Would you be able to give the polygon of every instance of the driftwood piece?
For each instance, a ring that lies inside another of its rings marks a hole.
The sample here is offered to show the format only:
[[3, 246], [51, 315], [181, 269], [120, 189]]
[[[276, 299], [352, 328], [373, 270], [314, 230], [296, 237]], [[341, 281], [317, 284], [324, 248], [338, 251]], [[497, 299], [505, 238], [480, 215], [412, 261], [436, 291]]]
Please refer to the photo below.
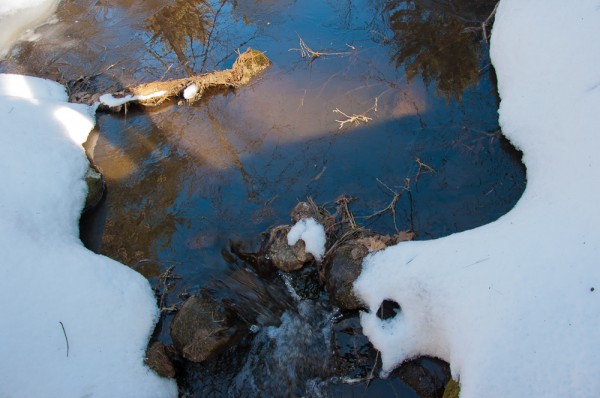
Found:
[[251, 79], [265, 70], [271, 65], [271, 61], [259, 50], [247, 49], [244, 53], [240, 54], [230, 69], [197, 75], [185, 78], [171, 80], [146, 83], [112, 94], [105, 94], [97, 98], [100, 108], [118, 112], [126, 104], [136, 104], [149, 107], [158, 105], [171, 98], [183, 98], [189, 103], [199, 100], [208, 88], [235, 88], [249, 83]]

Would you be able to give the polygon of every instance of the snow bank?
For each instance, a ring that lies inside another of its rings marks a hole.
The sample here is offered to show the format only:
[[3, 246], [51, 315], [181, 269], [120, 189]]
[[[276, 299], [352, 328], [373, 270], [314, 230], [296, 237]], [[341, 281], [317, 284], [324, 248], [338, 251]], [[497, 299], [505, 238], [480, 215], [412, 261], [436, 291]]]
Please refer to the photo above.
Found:
[[0, 0], [0, 59], [4, 58], [12, 45], [31, 28], [40, 24], [54, 13], [60, 1], [61, 0]]
[[[366, 258], [364, 271], [355, 284], [355, 290], [369, 306], [369, 312], [360, 316], [364, 331], [382, 354], [384, 369], [390, 370], [405, 360], [420, 355], [432, 355], [449, 361], [454, 377], [461, 379], [461, 397], [600, 397], [600, 262], [600, 213], [597, 208], [600, 198], [600, 41], [592, 39], [600, 36], [600, 3], [596, 0], [582, 0], [574, 2], [535, 0], [501, 0], [494, 25], [491, 48], [501, 98], [500, 123], [506, 136], [523, 151], [528, 177], [526, 192], [514, 209], [499, 220], [486, 226], [433, 241], [403, 243]], [[397, 301], [403, 310], [394, 318], [383, 322], [374, 313], [385, 299]]]
[[324, 227], [312, 218], [307, 218], [299, 221], [291, 228], [287, 236], [288, 244], [291, 246], [297, 243], [300, 239], [304, 241], [305, 245], [305, 251], [313, 255], [318, 260], [320, 261], [325, 252], [326, 237]]
[[160, 378], [143, 365], [146, 345], [158, 315], [155, 300], [148, 282], [140, 275], [119, 263], [93, 253], [84, 248], [78, 238], [78, 222], [87, 190], [83, 178], [88, 165], [81, 144], [94, 125], [93, 109], [84, 105], [66, 103], [66, 90], [60, 85], [40, 79], [13, 75], [0, 75], [0, 179], [2, 186], [0, 193], [0, 268], [2, 275], [0, 279], [0, 317], [3, 326], [0, 330], [0, 397], [83, 397], [163, 397], [176, 396], [177, 392], [174, 382]]

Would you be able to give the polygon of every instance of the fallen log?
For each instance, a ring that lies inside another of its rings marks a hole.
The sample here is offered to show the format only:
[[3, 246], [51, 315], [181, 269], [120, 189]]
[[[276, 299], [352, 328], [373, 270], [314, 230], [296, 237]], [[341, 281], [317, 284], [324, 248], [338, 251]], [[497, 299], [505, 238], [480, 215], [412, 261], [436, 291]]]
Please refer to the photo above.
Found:
[[259, 50], [247, 49], [244, 53], [240, 54], [230, 69], [212, 72], [179, 79], [146, 83], [114, 93], [85, 98], [86, 100], [76, 102], [95, 102], [100, 109], [119, 112], [126, 104], [135, 104], [147, 107], [157, 106], [169, 99], [176, 98], [184, 99], [189, 103], [199, 100], [209, 88], [236, 88], [248, 84], [251, 79], [265, 70], [271, 65], [271, 61]]

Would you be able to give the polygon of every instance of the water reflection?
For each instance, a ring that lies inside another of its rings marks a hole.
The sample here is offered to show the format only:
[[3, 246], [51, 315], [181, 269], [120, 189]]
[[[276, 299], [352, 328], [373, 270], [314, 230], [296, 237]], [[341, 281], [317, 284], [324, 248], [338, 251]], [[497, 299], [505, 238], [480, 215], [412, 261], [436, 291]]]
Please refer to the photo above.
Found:
[[391, 41], [392, 59], [397, 68], [403, 66], [408, 81], [420, 75], [426, 84], [435, 83], [438, 93], [448, 98], [460, 98], [465, 90], [479, 80], [481, 42], [482, 38], [482, 23], [492, 11], [496, 1], [452, 0], [445, 1], [425, 0], [421, 1], [407, 0], [388, 0], [384, 6], [389, 14], [389, 24], [393, 34]]
[[146, 20], [148, 29], [154, 33], [151, 39], [152, 44], [160, 41], [175, 53], [181, 64], [186, 66], [187, 71], [189, 75], [193, 74], [192, 69], [188, 66], [189, 62], [186, 52], [187, 48], [193, 49], [194, 41], [198, 41], [201, 45], [205, 45], [208, 39], [209, 33], [208, 33], [212, 26], [212, 16], [214, 12], [213, 8], [207, 0], [176, 0], [174, 4], [162, 7], [158, 12]]
[[[143, 260], [157, 258], [159, 252], [171, 244], [173, 233], [186, 225], [187, 219], [179, 214], [174, 207], [184, 183], [185, 173], [181, 173], [189, 166], [190, 160], [186, 153], [173, 148], [166, 136], [167, 133], [155, 127], [141, 115], [115, 119], [107, 115], [102, 115], [98, 121], [101, 129], [111, 130], [112, 134], [100, 136], [94, 152], [95, 160], [100, 164], [110, 190], [109, 211], [110, 216], [106, 221], [105, 232], [102, 238], [102, 251], [121, 262], [130, 265]], [[123, 170], [123, 155], [120, 148], [128, 147], [128, 156], [138, 161], [137, 167]]]

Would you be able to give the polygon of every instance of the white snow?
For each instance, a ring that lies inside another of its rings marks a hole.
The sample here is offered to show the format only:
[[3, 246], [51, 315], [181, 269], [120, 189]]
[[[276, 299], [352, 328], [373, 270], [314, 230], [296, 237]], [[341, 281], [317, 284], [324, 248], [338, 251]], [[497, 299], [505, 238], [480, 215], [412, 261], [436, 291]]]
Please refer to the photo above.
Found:
[[104, 94], [99, 97], [99, 102], [104, 105], [111, 107], [121, 106], [126, 103], [138, 100], [145, 100], [165, 95], [167, 91], [160, 91], [145, 95], [127, 95], [119, 98], [115, 97], [111, 94]]
[[[0, 0], [0, 59], [4, 58], [13, 44], [21, 37], [26, 34], [28, 29], [36, 26], [40, 24], [54, 13], [60, 0]], [[34, 37], [30, 33], [29, 37]]]
[[188, 100], [194, 98], [198, 92], [198, 87], [194, 84], [192, 84], [190, 85], [184, 89], [183, 94], [184, 99]]
[[78, 222], [87, 190], [83, 177], [88, 164], [81, 144], [95, 124], [93, 109], [85, 105], [66, 103], [66, 90], [59, 84], [32, 77], [0, 74], [0, 179], [2, 186], [0, 193], [0, 300], [3, 304], [0, 308], [0, 376], [0, 397], [177, 397], [177, 387], [173, 381], [160, 378], [143, 365], [146, 345], [157, 319], [158, 311], [153, 293], [148, 283], [141, 275], [114, 261], [88, 251], [79, 240]]
[[[445, 359], [450, 363], [453, 376], [460, 379], [462, 397], [599, 397], [600, 393], [600, 221], [600, 155], [600, 40], [600, 1], [582, 0], [567, 3], [557, 0], [501, 0], [493, 30], [491, 49], [501, 98], [500, 123], [504, 133], [524, 154], [528, 180], [524, 195], [512, 211], [492, 224], [437, 240], [402, 243], [366, 258], [363, 271], [354, 288], [369, 306], [369, 312], [360, 316], [364, 331], [381, 353], [386, 372], [415, 355], [430, 355]], [[385, 298], [400, 303], [401, 313], [390, 320], [382, 321], [374, 314]]]
[[289, 246], [295, 245], [298, 240], [303, 240], [305, 244], [305, 251], [313, 255], [318, 260], [320, 261], [325, 252], [326, 237], [324, 227], [312, 218], [306, 218], [297, 222], [290, 230], [287, 236]]

